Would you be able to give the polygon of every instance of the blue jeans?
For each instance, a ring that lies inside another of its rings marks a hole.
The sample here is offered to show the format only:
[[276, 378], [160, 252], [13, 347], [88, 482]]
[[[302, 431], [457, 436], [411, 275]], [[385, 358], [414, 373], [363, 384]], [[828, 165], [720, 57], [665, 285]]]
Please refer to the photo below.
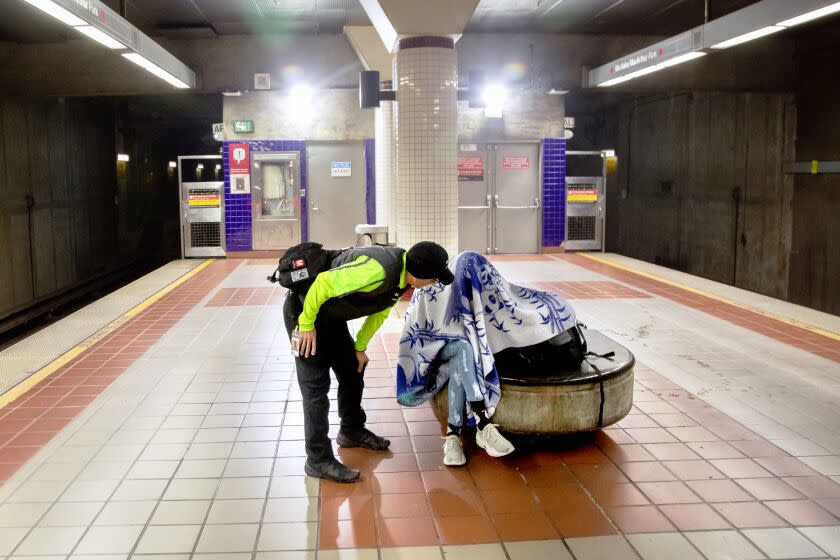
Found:
[[448, 398], [449, 404], [448, 423], [453, 426], [460, 427], [464, 426], [466, 411], [470, 402], [484, 401], [485, 389], [483, 376], [476, 366], [471, 345], [467, 340], [460, 339], [447, 342], [439, 354], [438, 359], [449, 364], [450, 376], [448, 386]]

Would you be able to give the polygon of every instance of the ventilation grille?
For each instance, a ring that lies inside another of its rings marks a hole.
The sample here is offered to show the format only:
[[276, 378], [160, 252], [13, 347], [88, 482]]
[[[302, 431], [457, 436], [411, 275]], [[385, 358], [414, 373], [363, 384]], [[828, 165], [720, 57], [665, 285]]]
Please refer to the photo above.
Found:
[[216, 222], [194, 222], [190, 223], [191, 243], [191, 247], [195, 248], [200, 247], [221, 247], [220, 232], [220, 223]]
[[579, 241], [596, 240], [596, 216], [570, 216], [568, 219], [568, 225], [567, 240], [572, 241]]

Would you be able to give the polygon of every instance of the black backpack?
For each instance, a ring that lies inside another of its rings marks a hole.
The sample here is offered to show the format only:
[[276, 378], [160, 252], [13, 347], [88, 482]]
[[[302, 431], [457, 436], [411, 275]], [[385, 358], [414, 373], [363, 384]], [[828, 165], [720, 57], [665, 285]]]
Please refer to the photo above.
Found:
[[321, 244], [312, 242], [305, 242], [289, 248], [279, 260], [279, 265], [272, 275], [266, 278], [274, 284], [278, 282], [282, 286], [301, 295], [306, 293], [319, 273], [330, 269], [332, 261], [341, 254], [342, 250], [326, 250]]

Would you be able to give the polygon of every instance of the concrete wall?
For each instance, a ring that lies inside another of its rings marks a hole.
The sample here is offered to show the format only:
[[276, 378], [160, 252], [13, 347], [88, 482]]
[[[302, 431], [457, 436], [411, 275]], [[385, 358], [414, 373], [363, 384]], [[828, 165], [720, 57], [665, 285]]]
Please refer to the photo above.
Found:
[[[796, 175], [793, 205], [793, 241], [791, 257], [790, 288], [790, 300], [840, 316], [840, 174]], [[840, 106], [840, 78], [824, 69], [833, 66], [840, 55], [840, 23], [818, 28], [801, 38], [796, 59], [799, 75], [797, 103], [799, 116], [797, 130], [796, 159], [800, 161], [820, 160], [825, 161], [840, 161]]]
[[608, 186], [608, 249], [617, 252], [782, 299], [788, 296], [788, 273], [790, 262], [793, 180], [782, 173], [783, 162], [793, 160], [795, 115], [792, 95], [697, 93], [638, 99], [622, 105], [619, 112], [618, 181]]
[[[0, 263], [0, 317], [13, 310], [112, 268], [117, 256], [116, 215], [114, 205], [114, 172], [116, 157], [113, 110], [109, 103], [79, 101], [63, 103], [52, 102], [30, 103], [0, 100]], [[31, 212], [27, 210], [27, 198], [32, 206]]]
[[[341, 90], [318, 90], [312, 98], [312, 118], [304, 120], [300, 118], [300, 108], [287, 104], [285, 91], [257, 91], [248, 93], [239, 97], [225, 97], [223, 106], [226, 140], [289, 139], [326, 140], [360, 140], [374, 137], [374, 111], [360, 109], [359, 105], [358, 90], [351, 89]], [[232, 131], [232, 120], [254, 120], [254, 133], [237, 134]]]
[[543, 90], [514, 91], [510, 93], [501, 118], [485, 118], [483, 109], [469, 109], [466, 102], [459, 102], [458, 119], [459, 139], [480, 141], [529, 140], [540, 140], [544, 138], [562, 137], [565, 112], [565, 108], [563, 96], [546, 94]]

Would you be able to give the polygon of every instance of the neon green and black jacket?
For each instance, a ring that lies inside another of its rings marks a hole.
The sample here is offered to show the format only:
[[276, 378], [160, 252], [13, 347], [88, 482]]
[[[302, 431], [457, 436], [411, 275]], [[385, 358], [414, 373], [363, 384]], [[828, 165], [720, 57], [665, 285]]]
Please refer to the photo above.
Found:
[[298, 319], [300, 331], [309, 331], [315, 328], [316, 318], [346, 321], [362, 317], [367, 317], [356, 338], [355, 349], [363, 352], [373, 336], [388, 316], [393, 306], [406, 290], [405, 273], [405, 250], [397, 248], [375, 246], [347, 250], [333, 261], [330, 270], [318, 274], [306, 295], [302, 312]]

